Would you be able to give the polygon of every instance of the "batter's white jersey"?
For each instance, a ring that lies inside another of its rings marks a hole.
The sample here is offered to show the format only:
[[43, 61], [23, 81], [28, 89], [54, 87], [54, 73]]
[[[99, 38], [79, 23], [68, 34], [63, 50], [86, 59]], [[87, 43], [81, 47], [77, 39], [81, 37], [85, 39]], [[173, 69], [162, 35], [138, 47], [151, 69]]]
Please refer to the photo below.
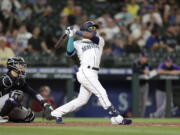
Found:
[[101, 37], [99, 37], [99, 44], [97, 44], [93, 43], [90, 39], [85, 39], [74, 41], [74, 46], [76, 50], [76, 52], [78, 56], [80, 61], [80, 65], [83, 66], [88, 66], [86, 65], [93, 67], [97, 67], [98, 69], [100, 64], [101, 58], [101, 57], [104, 45], [104, 39]]
[[88, 66], [99, 68], [102, 53], [104, 45], [104, 39], [101, 37], [99, 37], [99, 43], [97, 44], [93, 43], [91, 40], [87, 39], [85, 39], [74, 41], [74, 45], [75, 49], [80, 61], [81, 66], [80, 67], [77, 73], [76, 73], [78, 81], [81, 85], [79, 94], [77, 98], [60, 107], [53, 111], [52, 111], [51, 115], [57, 117], [61, 117], [66, 114], [75, 110], [87, 103], [91, 96], [93, 94], [97, 96], [102, 107], [106, 110], [111, 106], [111, 103], [108, 98], [106, 91], [101, 84], [98, 79], [98, 71], [93, 69], [88, 68]]

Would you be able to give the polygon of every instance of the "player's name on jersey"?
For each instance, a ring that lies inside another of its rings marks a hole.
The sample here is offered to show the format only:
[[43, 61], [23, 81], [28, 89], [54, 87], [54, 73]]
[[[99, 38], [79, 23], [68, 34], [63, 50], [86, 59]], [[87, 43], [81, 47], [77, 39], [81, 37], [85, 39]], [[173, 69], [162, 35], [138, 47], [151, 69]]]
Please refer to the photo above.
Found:
[[87, 45], [82, 47], [82, 51], [85, 52], [85, 51], [90, 49], [97, 48], [99, 49], [99, 46], [96, 44], [89, 44]]

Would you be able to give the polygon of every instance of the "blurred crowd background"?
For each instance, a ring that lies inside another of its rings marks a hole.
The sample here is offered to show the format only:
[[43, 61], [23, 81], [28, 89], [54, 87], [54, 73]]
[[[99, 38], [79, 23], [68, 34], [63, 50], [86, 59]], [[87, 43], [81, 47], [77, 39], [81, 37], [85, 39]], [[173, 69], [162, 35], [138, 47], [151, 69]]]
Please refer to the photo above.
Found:
[[176, 61], [179, 57], [180, 43], [180, 17], [179, 0], [100, 0], [33, 0], [0, 0], [0, 66], [5, 66], [7, 57], [17, 55], [23, 56], [30, 66], [67, 66], [71, 65], [65, 56], [65, 46], [55, 51], [54, 46], [58, 39], [63, 33], [67, 26], [73, 26], [77, 28], [86, 21], [91, 20], [99, 24], [100, 28], [97, 32], [105, 39], [106, 43], [103, 54], [102, 66], [107, 67], [113, 66], [116, 67], [128, 66], [140, 52], [149, 52], [150, 62], [151, 60], [155, 66], [168, 54]]
[[[107, 70], [111, 70], [111, 68], [132, 69], [133, 73], [148, 75], [152, 69], [157, 69], [158, 74], [167, 75], [179, 75], [180, 73], [180, 44], [180, 0], [0, 0], [0, 67], [6, 67], [7, 58], [13, 56], [22, 56], [26, 61], [29, 67], [70, 67], [78, 62], [75, 55], [73, 59], [66, 57], [66, 47], [65, 45], [55, 51], [54, 47], [60, 37], [68, 26], [72, 26], [78, 29], [85, 22], [91, 20], [99, 25], [98, 34], [102, 36], [105, 40], [105, 45], [101, 63], [101, 67], [105, 67]], [[141, 116], [156, 117], [164, 117], [166, 105], [165, 86], [165, 80], [155, 81], [155, 82], [140, 80], [140, 107]], [[124, 113], [132, 112], [131, 101], [131, 86], [129, 81], [124, 79], [116, 79], [115, 76], [109, 76], [108, 82], [102, 80], [103, 86], [108, 89], [108, 94], [113, 103], [118, 106], [120, 111]], [[37, 73], [36, 77], [40, 80], [31, 78], [30, 83], [33, 87], [38, 88], [42, 96], [55, 108], [66, 100], [64, 98], [66, 94], [65, 81], [48, 78], [44, 78]], [[96, 99], [91, 99], [91, 105], [86, 106], [82, 112], [80, 111], [76, 113], [76, 116], [89, 116], [93, 117], [102, 116], [101, 110], [97, 109], [98, 104]], [[35, 100], [31, 104], [32, 111], [39, 112], [37, 116], [42, 116], [42, 108]], [[179, 102], [180, 92], [178, 97], [177, 92], [173, 91], [174, 97]], [[77, 81], [75, 81], [75, 92], [79, 89]], [[50, 97], [51, 87], [53, 98]], [[173, 107], [177, 110], [175, 102]], [[175, 82], [179, 85], [179, 79]], [[155, 91], [150, 91], [148, 89], [154, 89]], [[176, 90], [179, 92], [179, 86]], [[146, 108], [147, 106], [151, 109]]]

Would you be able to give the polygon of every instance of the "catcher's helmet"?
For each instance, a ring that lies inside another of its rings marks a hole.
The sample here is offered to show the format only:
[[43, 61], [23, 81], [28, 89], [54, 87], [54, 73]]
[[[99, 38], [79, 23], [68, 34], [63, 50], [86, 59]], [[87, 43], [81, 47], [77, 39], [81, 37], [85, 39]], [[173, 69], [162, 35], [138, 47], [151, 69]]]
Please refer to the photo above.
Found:
[[26, 64], [24, 58], [20, 57], [10, 57], [9, 59], [8, 57], [7, 63], [7, 67], [10, 72], [12, 70], [19, 74], [24, 75], [25, 75], [25, 71], [21, 71], [17, 68], [16, 64], [20, 64], [24, 66], [25, 68]]
[[[92, 21], [88, 21], [86, 22], [80, 27], [80, 31], [94, 32], [96, 32], [96, 29], [97, 29], [100, 27]], [[94, 27], [95, 29], [91, 29]]]

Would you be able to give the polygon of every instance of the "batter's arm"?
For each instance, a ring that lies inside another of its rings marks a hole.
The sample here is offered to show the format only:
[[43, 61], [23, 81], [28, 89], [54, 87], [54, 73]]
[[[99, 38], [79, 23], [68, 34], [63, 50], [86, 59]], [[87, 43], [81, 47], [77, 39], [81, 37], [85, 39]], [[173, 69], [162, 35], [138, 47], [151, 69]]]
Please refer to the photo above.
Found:
[[67, 48], [66, 47], [67, 51], [66, 53], [67, 55], [68, 56], [73, 56], [75, 54], [74, 41], [74, 37], [68, 37]]
[[90, 39], [91, 41], [97, 44], [99, 44], [99, 37], [89, 32], [76, 31], [76, 33], [75, 34], [84, 38]]

